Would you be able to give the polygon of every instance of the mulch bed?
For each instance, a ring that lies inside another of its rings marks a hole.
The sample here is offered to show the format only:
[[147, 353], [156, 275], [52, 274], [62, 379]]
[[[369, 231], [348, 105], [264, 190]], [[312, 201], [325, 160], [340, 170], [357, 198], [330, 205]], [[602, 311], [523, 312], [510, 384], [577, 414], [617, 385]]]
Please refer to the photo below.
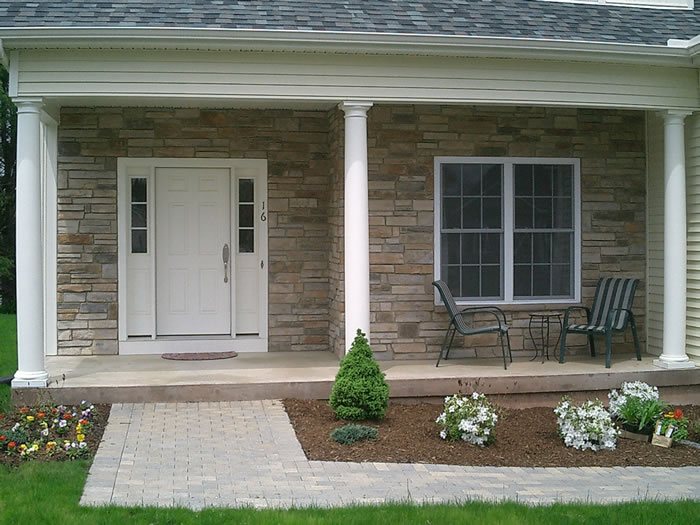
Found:
[[[85, 440], [88, 451], [82, 459], [90, 458], [94, 456], [101, 441], [108, 419], [111, 407], [109, 404], [96, 404], [93, 413], [90, 430], [85, 435]], [[16, 455], [10, 455], [0, 452], [0, 465], [4, 465], [14, 467], [29, 461], [33, 462], [64, 461], [71, 459], [62, 451], [58, 450], [52, 455], [48, 455], [42, 447], [41, 451], [36, 453], [29, 459], [24, 459]], [[17, 409], [13, 412], [4, 414], [0, 413], [0, 435], [3, 430], [8, 430], [18, 421], [21, 415]], [[74, 429], [63, 437], [72, 441], [76, 439]]]
[[[550, 467], [615, 466], [644, 466], [665, 467], [700, 466], [700, 450], [687, 446], [675, 444], [669, 450], [646, 443], [621, 438], [615, 451], [581, 451], [565, 447], [557, 432], [556, 418], [551, 408], [499, 409], [499, 420], [496, 427], [496, 442], [484, 448], [462, 442], [443, 441], [438, 435], [439, 427], [434, 421], [443, 409], [439, 404], [390, 404], [386, 418], [380, 422], [362, 422], [379, 429], [379, 439], [341, 446], [328, 436], [332, 430], [347, 423], [336, 419], [327, 401], [286, 399], [284, 405], [303, 449], [310, 460], [366, 462], [425, 463], [484, 466]], [[700, 406], [683, 406], [683, 411], [691, 422], [700, 420]], [[700, 436], [693, 434], [689, 438], [698, 442]]]

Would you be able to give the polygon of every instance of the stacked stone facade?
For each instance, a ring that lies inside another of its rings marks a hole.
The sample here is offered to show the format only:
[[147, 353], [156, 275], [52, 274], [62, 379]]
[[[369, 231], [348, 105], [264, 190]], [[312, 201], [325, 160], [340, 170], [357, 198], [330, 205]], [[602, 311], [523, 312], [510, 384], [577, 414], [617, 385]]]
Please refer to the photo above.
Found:
[[340, 356], [345, 352], [344, 329], [344, 239], [343, 235], [344, 217], [344, 116], [341, 110], [336, 109], [329, 111], [330, 127], [329, 131], [330, 179], [329, 206], [329, 233], [330, 239], [329, 262], [329, 342], [331, 350]]
[[58, 246], [58, 330], [60, 354], [117, 353], [117, 157], [196, 157], [264, 158], [268, 160], [269, 346], [270, 351], [297, 350], [328, 350], [328, 202], [329, 190], [328, 119], [326, 112], [279, 110], [218, 110], [119, 108], [63, 108], [59, 133]]
[[[117, 250], [116, 169], [118, 157], [208, 157], [263, 158], [268, 159], [269, 239], [269, 350], [331, 350], [342, 354], [344, 345], [343, 318], [343, 113], [338, 111], [154, 109], [134, 108], [63, 108], [59, 133], [58, 250], [59, 354], [117, 353]], [[581, 159], [583, 298], [589, 304], [599, 275], [645, 276], [645, 170], [644, 115], [640, 112], [581, 109], [376, 105], [369, 111], [368, 126], [372, 343], [377, 356], [388, 359], [436, 356], [448, 321], [444, 307], [433, 304], [433, 211], [434, 157], [439, 156], [575, 157]], [[515, 351], [530, 348], [526, 333], [528, 312], [539, 307], [507, 306], [513, 326], [511, 343]], [[465, 340], [465, 354], [477, 348], [482, 356], [494, 350], [495, 338], [490, 335]], [[643, 335], [644, 288], [642, 283], [635, 308]]]
[[[437, 354], [449, 320], [444, 307], [433, 305], [433, 242], [434, 158], [440, 156], [557, 157], [581, 159], [582, 239], [582, 297], [585, 304], [591, 303], [597, 279], [602, 275], [617, 275], [645, 278], [645, 154], [643, 113], [608, 110], [498, 107], [412, 106], [374, 106], [368, 117], [370, 212], [372, 336], [374, 351], [388, 358], [411, 358]], [[527, 328], [529, 311], [547, 309], [544, 305], [528, 306], [503, 306], [512, 325], [511, 341], [514, 351], [531, 348]], [[493, 334], [465, 338], [464, 346], [468, 351], [456, 351], [455, 355], [473, 354], [473, 349], [482, 350], [479, 355], [500, 352]], [[640, 334], [644, 334], [644, 283], [636, 295], [635, 310], [640, 324]], [[561, 310], [563, 305], [551, 305], [552, 309]], [[572, 343], [583, 342], [572, 336]]]

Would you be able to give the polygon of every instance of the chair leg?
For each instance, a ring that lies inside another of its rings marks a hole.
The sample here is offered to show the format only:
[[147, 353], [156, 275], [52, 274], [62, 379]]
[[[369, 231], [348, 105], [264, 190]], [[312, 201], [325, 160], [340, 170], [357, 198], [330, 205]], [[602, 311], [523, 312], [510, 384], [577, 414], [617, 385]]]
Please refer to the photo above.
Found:
[[[454, 326], [450, 325], [444, 339], [436, 365], [437, 368], [440, 362], [443, 358], [444, 353], [444, 359], [447, 359], [449, 352], [451, 346], [455, 335], [456, 330]], [[449, 343], [447, 342], [449, 337]]]
[[612, 330], [608, 330], [605, 335], [606, 341], [605, 367], [610, 369], [611, 365], [611, 358], [612, 336]]
[[563, 327], [562, 330], [560, 339], [559, 360], [560, 364], [565, 362], [565, 358], [566, 342], [567, 332], [566, 327]]
[[630, 322], [634, 341], [637, 360], [641, 362], [641, 351], [640, 344], [635, 322], [634, 317], [631, 317]]
[[589, 334], [588, 336], [588, 340], [590, 349], [591, 357], [595, 357], [596, 356], [596, 352], [594, 336]]

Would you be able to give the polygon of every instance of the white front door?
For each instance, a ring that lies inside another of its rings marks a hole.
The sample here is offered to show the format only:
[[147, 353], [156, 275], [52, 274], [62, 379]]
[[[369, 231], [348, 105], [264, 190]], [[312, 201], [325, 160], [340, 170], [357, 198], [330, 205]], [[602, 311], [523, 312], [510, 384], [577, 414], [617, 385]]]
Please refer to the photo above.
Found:
[[[231, 252], [230, 170], [219, 168], [155, 168], [156, 194], [156, 329], [157, 335], [231, 335]], [[228, 264], [224, 264], [225, 245], [229, 253]]]

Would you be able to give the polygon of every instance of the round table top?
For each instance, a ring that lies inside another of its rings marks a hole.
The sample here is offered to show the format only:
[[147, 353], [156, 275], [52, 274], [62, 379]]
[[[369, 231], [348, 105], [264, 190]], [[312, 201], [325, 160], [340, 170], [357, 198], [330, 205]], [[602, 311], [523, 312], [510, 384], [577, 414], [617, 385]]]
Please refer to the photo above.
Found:
[[530, 318], [531, 317], [561, 317], [561, 312], [551, 311], [541, 311], [539, 312], [533, 312], [529, 313]]

